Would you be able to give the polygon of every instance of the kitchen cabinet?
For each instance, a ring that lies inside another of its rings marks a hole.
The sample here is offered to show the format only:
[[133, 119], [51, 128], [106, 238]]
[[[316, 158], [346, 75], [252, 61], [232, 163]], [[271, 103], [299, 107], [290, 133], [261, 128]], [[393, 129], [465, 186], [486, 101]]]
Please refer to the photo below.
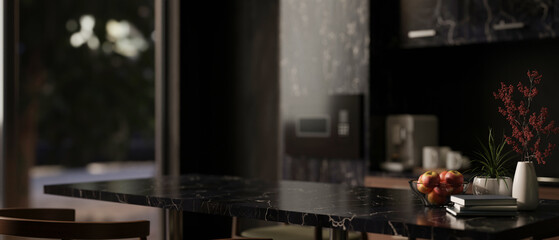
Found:
[[430, 0], [400, 0], [400, 38], [402, 47], [422, 47], [451, 45], [459, 45], [472, 42], [469, 23], [472, 3], [469, 1], [460, 0], [454, 1]]
[[531, 1], [521, 0], [495, 1], [486, 1], [479, 0], [471, 2], [472, 11], [477, 14], [470, 16], [470, 26], [473, 38], [478, 42], [490, 42], [537, 39], [556, 37], [553, 28], [553, 22], [554, 10], [553, 1]]
[[409, 46], [418, 46], [435, 45], [440, 43], [440, 38], [437, 34], [436, 30], [436, 20], [434, 14], [436, 1], [432, 0], [401, 0], [400, 11], [401, 18], [400, 33], [400, 37], [403, 44]]
[[559, 30], [559, 19], [554, 15], [558, 5], [552, 0], [529, 1], [523, 0], [458, 0], [454, 1], [432, 0], [400, 0], [400, 42], [402, 47], [407, 48], [437, 46], [452, 46], [466, 44], [552, 38], [556, 37], [555, 31]]

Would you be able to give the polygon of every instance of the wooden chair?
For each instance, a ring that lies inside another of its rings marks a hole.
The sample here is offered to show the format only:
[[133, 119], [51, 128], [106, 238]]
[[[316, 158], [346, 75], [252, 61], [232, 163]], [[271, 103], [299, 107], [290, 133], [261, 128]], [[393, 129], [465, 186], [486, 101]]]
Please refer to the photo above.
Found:
[[14, 236], [40, 238], [75, 239], [109, 239], [138, 238], [142, 240], [146, 240], [149, 233], [149, 221], [131, 221], [109, 222], [85, 222], [75, 221], [75, 209], [48, 209], [26, 208], [12, 208], [10, 209], [0, 209], [0, 234]]

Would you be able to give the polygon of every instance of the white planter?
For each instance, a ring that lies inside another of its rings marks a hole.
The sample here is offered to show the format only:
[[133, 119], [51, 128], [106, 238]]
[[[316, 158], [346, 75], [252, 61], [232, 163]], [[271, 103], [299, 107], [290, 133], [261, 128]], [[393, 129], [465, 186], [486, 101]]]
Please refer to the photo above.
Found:
[[533, 162], [525, 161], [517, 162], [517, 166], [515, 172], [513, 184], [512, 197], [517, 198], [518, 210], [533, 210], [537, 208], [539, 201], [539, 194], [537, 178], [534, 167]]
[[502, 195], [511, 196], [513, 187], [513, 180], [509, 177], [496, 178], [492, 178], [482, 177], [476, 176], [473, 181], [472, 188], [473, 194], [480, 195]]

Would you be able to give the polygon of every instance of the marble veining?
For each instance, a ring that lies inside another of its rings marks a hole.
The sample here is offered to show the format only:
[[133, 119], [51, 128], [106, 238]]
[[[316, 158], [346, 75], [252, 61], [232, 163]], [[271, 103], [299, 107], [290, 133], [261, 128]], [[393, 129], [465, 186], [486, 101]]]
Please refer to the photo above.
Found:
[[[406, 15], [402, 17], [402, 36], [404, 45], [408, 47], [415, 47], [445, 45], [456, 45], [502, 41], [510, 41], [530, 39], [540, 39], [556, 37], [556, 12], [557, 4], [551, 0], [529, 0], [494, 1], [488, 0], [452, 1], [433, 0], [431, 4], [426, 4], [424, 9], [417, 9], [417, 5], [411, 0], [401, 0], [402, 13]], [[406, 37], [407, 31], [420, 29], [413, 29], [417, 22], [422, 22], [422, 28], [436, 29], [436, 37], [412, 39]]]
[[456, 218], [446, 213], [443, 208], [427, 208], [408, 190], [355, 187], [339, 184], [292, 181], [269, 182], [235, 177], [199, 175], [187, 175], [179, 177], [167, 177], [68, 184], [46, 185], [44, 193], [65, 196], [155, 207], [182, 211], [248, 218], [304, 225], [318, 226], [348, 230], [427, 238], [467, 237], [477, 239], [509, 239], [526, 237], [536, 233], [546, 237], [550, 234], [559, 234], [559, 230], [555, 227], [559, 221], [559, 201], [541, 200], [538, 209], [532, 212], [521, 212], [515, 217], [490, 217]]

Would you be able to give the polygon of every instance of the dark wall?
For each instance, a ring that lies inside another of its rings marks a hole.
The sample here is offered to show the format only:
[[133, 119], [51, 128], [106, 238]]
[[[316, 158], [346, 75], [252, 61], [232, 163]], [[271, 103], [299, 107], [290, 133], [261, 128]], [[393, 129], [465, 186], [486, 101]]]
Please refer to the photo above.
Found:
[[215, 7], [210, 3], [197, 3], [181, 4], [181, 21], [180, 26], [181, 36], [181, 54], [180, 58], [181, 74], [180, 88], [181, 86], [180, 114], [181, 124], [181, 173], [199, 173], [232, 174], [233, 161], [223, 161], [213, 166], [205, 163], [219, 161], [234, 148], [231, 144], [224, 144], [232, 141], [232, 130], [231, 126], [234, 111], [233, 92], [235, 69], [232, 63], [236, 57], [234, 47], [237, 42], [234, 34], [235, 30], [235, 6], [232, 1], [221, 2], [219, 7]]
[[[278, 66], [278, 21], [279, 5], [278, 0], [252, 1], [213, 1], [181, 2], [181, 19], [180, 26], [181, 36], [180, 65], [181, 69], [180, 90], [180, 152], [181, 158], [180, 173], [226, 174], [246, 177], [276, 179], [278, 175], [278, 101], [279, 97]], [[194, 239], [225, 238], [231, 235], [231, 218], [209, 216], [202, 214], [184, 214], [184, 233]]]
[[[386, 115], [402, 113], [438, 115], [439, 121], [439, 145], [447, 145], [471, 157], [473, 151], [479, 150], [476, 137], [483, 139], [487, 136], [487, 129], [491, 127], [501, 134], [505, 131], [510, 134], [510, 129], [501, 115], [497, 111], [498, 103], [491, 94], [500, 87], [500, 81], [516, 85], [520, 81], [526, 81], [526, 71], [535, 69], [544, 75], [543, 83], [539, 89], [541, 93], [534, 100], [535, 105], [540, 107], [544, 105], [549, 107], [551, 119], [559, 120], [559, 102], [556, 97], [559, 92], [559, 39], [549, 39], [547, 40], [492, 43], [449, 47], [441, 47], [406, 49], [390, 46], [372, 57], [377, 64], [372, 64], [371, 93], [371, 112], [377, 122], [377, 134], [382, 134], [382, 122]], [[555, 151], [545, 166], [537, 166], [538, 176], [552, 176], [559, 177], [559, 151]], [[378, 152], [384, 152], [384, 149], [377, 148], [372, 150]], [[552, 141], [559, 143], [555, 136]]]
[[[246, 175], [259, 175], [253, 171], [246, 172], [247, 165], [242, 164], [277, 161], [277, 127], [279, 89], [278, 76], [278, 1], [227, 1], [218, 3], [190, 3], [181, 5], [181, 116], [181, 173], [200, 173]], [[274, 170], [263, 176], [277, 175]], [[278, 168], [269, 165], [267, 169]], [[260, 162], [251, 162], [256, 158]]]

